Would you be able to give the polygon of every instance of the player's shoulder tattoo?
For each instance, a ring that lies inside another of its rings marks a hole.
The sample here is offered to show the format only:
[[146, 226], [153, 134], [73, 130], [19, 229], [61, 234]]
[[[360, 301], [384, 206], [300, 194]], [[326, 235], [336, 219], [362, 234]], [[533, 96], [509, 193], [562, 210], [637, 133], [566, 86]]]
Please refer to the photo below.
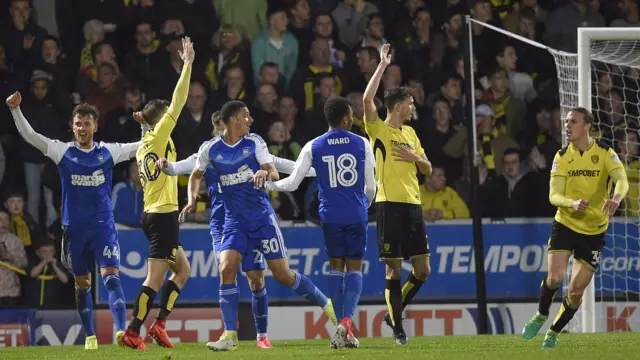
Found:
[[564, 147], [558, 151], [558, 153], [560, 157], [564, 156], [568, 149], [568, 145]]
[[606, 151], [607, 151], [612, 148], [611, 147], [610, 145], [600, 140], [597, 140], [595, 141], [597, 146]]

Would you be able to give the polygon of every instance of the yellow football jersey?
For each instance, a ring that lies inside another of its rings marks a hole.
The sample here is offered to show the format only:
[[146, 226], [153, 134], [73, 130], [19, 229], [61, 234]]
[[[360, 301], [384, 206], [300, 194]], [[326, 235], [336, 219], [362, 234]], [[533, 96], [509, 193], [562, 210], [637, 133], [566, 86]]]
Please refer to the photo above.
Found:
[[581, 199], [589, 201], [589, 205], [585, 212], [576, 212], [572, 207], [559, 207], [555, 217], [555, 220], [576, 232], [583, 234], [592, 235], [603, 233], [608, 229], [609, 217], [603, 213], [602, 209], [605, 202], [611, 198], [612, 180], [609, 175], [613, 170], [623, 168], [620, 159], [611, 147], [599, 141], [593, 140], [587, 151], [582, 152], [572, 144], [558, 151], [554, 158], [551, 171], [551, 176], [562, 176], [566, 178], [565, 197], [574, 200]]

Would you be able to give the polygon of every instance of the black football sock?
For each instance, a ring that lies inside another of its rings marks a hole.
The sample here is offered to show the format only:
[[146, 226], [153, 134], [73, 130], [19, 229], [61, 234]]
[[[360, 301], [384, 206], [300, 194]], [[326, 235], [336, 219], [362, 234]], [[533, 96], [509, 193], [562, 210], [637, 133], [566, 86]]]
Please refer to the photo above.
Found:
[[542, 280], [540, 291], [538, 311], [541, 315], [545, 316], [549, 316], [549, 310], [556, 294], [559, 289], [552, 289], [547, 286], [546, 278]]
[[565, 297], [563, 301], [562, 305], [553, 323], [550, 328], [553, 332], [559, 333], [568, 323], [574, 316], [578, 309], [581, 303], [573, 304], [569, 303], [568, 297]]
[[403, 300], [402, 307], [403, 311], [407, 305], [409, 305], [424, 283], [424, 280], [420, 280], [411, 273], [406, 280], [402, 287], [401, 291]]
[[140, 329], [151, 309], [157, 292], [149, 287], [143, 285], [140, 289], [135, 301], [133, 313], [133, 317], [128, 327], [130, 329], [134, 331], [139, 334]]
[[177, 298], [180, 293], [179, 287], [172, 280], [167, 280], [164, 284], [160, 301], [160, 307], [157, 318], [159, 320], [166, 320], [171, 312]]
[[400, 279], [395, 279], [387, 278], [385, 286], [385, 297], [391, 319], [396, 333], [404, 333], [402, 322], [402, 292], [400, 284]]

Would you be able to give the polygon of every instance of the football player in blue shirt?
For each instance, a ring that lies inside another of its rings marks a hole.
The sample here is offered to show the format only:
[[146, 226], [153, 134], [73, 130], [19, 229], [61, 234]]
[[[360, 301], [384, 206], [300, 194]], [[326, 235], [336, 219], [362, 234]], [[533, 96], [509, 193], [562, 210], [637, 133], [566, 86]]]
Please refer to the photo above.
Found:
[[335, 314], [330, 300], [306, 277], [290, 269], [287, 260], [286, 249], [275, 212], [271, 206], [264, 187], [266, 180], [277, 180], [279, 176], [265, 142], [259, 135], [249, 133], [249, 128], [252, 122], [247, 106], [242, 101], [229, 101], [221, 108], [221, 117], [226, 126], [225, 136], [217, 137], [203, 144], [199, 150], [196, 166], [189, 180], [189, 201], [185, 211], [194, 211], [201, 178], [210, 163], [218, 179], [220, 193], [225, 207], [225, 222], [220, 247], [220, 306], [226, 331], [217, 342], [213, 342], [206, 344], [210, 349], [216, 351], [236, 350], [238, 343], [236, 327], [239, 298], [236, 275], [243, 257], [253, 255], [254, 248], [262, 253], [276, 281], [287, 286], [303, 297], [319, 305], [332, 322], [337, 325]]
[[337, 318], [341, 319], [330, 345], [333, 348], [351, 347], [356, 344], [351, 331], [353, 317], [362, 289], [362, 277], [361, 268], [366, 247], [368, 214], [368, 209], [375, 196], [376, 189], [374, 172], [375, 162], [372, 149], [368, 140], [350, 132], [353, 121], [353, 113], [349, 101], [343, 98], [336, 98], [326, 101], [324, 111], [330, 129], [324, 134], [308, 142], [303, 148], [296, 162], [294, 170], [288, 178], [272, 183], [267, 183], [267, 189], [275, 191], [295, 191], [303, 179], [306, 172], [312, 167], [316, 170], [318, 187], [319, 209], [325, 244], [330, 260], [329, 294], [332, 300]]
[[97, 349], [98, 344], [93, 324], [91, 285], [91, 273], [97, 261], [103, 282], [109, 294], [109, 303], [117, 333], [116, 338], [119, 344], [126, 327], [126, 303], [119, 276], [119, 264], [120, 252], [112, 208], [111, 194], [112, 186], [112, 171], [114, 166], [135, 156], [139, 142], [126, 144], [94, 142], [93, 137], [98, 128], [98, 110], [89, 104], [80, 104], [74, 108], [72, 126], [76, 141], [67, 143], [49, 139], [35, 132], [20, 110], [21, 96], [17, 91], [7, 99], [7, 104], [11, 110], [18, 131], [27, 142], [42, 152], [57, 164], [62, 184], [62, 224], [64, 229], [62, 248], [62, 262], [74, 275], [76, 288], [75, 293], [76, 302], [85, 334], [85, 349]]
[[[242, 261], [241, 268], [246, 274], [252, 294], [252, 307], [257, 334], [257, 348], [272, 348], [267, 336], [268, 318], [268, 298], [267, 291], [264, 285], [264, 277], [265, 263], [261, 252], [254, 249], [255, 256], [245, 256]], [[219, 195], [218, 182], [212, 165], [209, 165], [205, 171], [203, 176], [207, 185], [211, 206], [210, 229], [213, 240], [213, 245], [216, 261], [219, 265], [220, 248], [225, 218], [225, 210], [223, 200]], [[190, 174], [196, 166], [197, 153], [185, 159], [174, 163], [167, 162], [164, 158], [159, 159], [157, 163], [159, 168], [167, 174], [173, 176], [177, 175]], [[277, 170], [282, 173], [290, 174], [294, 166], [293, 161], [273, 156], [274, 164]], [[214, 128], [213, 136], [217, 137], [224, 132], [225, 126], [220, 117], [220, 111], [216, 111], [211, 118]], [[310, 177], [315, 176], [315, 170], [310, 169], [306, 175]]]

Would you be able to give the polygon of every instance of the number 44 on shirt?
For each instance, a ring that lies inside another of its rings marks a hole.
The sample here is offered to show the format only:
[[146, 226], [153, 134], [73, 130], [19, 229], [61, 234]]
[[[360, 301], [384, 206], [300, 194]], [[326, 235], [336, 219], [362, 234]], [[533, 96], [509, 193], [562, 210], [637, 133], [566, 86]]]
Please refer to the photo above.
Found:
[[112, 256], [116, 257], [116, 258], [120, 259], [120, 254], [117, 246], [113, 246], [113, 250], [110, 249], [109, 246], [105, 246], [103, 252], [103, 256], [109, 258], [110, 260]]

